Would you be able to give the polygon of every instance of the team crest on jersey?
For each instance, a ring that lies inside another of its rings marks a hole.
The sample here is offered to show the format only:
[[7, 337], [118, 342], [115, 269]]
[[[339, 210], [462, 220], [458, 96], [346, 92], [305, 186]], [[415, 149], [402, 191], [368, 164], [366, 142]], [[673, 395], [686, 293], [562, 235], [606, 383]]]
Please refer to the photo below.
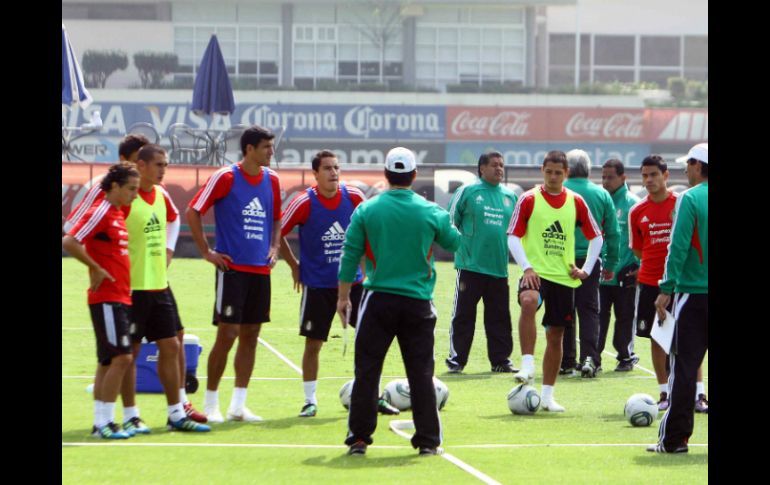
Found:
[[225, 316], [230, 317], [233, 315], [233, 309], [231, 305], [226, 305], [224, 310], [224, 314]]
[[504, 204], [506, 207], [510, 207], [511, 203], [510, 199], [506, 198], [504, 200]]
[[478, 195], [475, 199], [475, 203], [478, 204], [482, 203], [483, 201], [483, 197], [482, 195]]
[[622, 216], [622, 209], [617, 209], [616, 212], [616, 218], [620, 219]]

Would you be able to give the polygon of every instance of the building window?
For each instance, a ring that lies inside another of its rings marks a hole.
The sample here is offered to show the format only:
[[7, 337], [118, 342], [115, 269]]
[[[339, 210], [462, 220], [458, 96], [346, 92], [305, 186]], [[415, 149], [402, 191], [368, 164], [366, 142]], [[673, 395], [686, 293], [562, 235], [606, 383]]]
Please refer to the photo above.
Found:
[[[552, 34], [549, 38], [548, 53], [549, 51], [549, 84], [554, 86], [559, 85], [574, 85], [575, 57], [575, 42], [576, 36], [573, 34]], [[586, 83], [590, 82], [590, 62], [592, 46], [592, 37], [588, 34], [581, 34], [580, 39], [580, 70], [579, 83]]]

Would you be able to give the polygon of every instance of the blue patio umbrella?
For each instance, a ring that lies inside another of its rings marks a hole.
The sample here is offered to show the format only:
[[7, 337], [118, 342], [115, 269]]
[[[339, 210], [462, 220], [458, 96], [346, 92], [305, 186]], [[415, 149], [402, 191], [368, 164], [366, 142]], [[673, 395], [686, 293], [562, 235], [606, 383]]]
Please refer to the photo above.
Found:
[[192, 111], [199, 115], [216, 113], [228, 115], [234, 111], [235, 106], [232, 88], [225, 63], [216, 35], [212, 35], [198, 70], [193, 91]]
[[83, 75], [75, 54], [70, 42], [64, 25], [62, 23], [62, 104], [69, 106], [73, 104], [79, 104], [82, 108], [86, 108], [92, 103], [93, 99], [85, 87], [83, 80]]

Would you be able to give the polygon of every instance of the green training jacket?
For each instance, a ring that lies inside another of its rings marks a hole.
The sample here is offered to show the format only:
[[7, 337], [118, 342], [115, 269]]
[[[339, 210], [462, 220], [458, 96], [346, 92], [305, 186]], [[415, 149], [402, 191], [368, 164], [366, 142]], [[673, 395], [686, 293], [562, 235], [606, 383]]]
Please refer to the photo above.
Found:
[[[615, 209], [616, 218], [619, 229], [619, 262], [614, 268], [606, 267], [615, 273], [612, 279], [607, 281], [602, 280], [600, 284], [610, 286], [619, 286], [617, 275], [619, 270], [633, 263], [639, 263], [639, 259], [635, 256], [633, 252], [629, 247], [629, 239], [628, 212], [633, 205], [640, 201], [640, 198], [628, 190], [627, 184], [624, 184], [611, 195]], [[606, 253], [608, 248], [606, 243], [602, 250], [602, 260], [607, 261]]]
[[[619, 231], [615, 213], [615, 208], [610, 194], [602, 187], [585, 178], [569, 178], [564, 182], [564, 186], [582, 196], [603, 234], [604, 242], [603, 248], [606, 248], [606, 258], [602, 260], [602, 268], [615, 268], [618, 262], [619, 246]], [[586, 258], [589, 243], [578, 226], [576, 230], [575, 254], [576, 258]]]

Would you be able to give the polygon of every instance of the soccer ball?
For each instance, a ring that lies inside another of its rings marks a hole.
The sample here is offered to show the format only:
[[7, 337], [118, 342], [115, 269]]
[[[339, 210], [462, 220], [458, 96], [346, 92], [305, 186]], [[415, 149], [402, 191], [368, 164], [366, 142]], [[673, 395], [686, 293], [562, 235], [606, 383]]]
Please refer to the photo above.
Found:
[[352, 389], [354, 380], [352, 379], [346, 382], [341, 388], [339, 392], [339, 397], [341, 403], [345, 409], [349, 409], [351, 398]]
[[443, 408], [447, 401], [449, 396], [449, 392], [448, 388], [444, 382], [433, 376], [433, 382], [436, 394], [436, 399], [437, 407], [440, 411]]
[[410, 386], [407, 379], [396, 379], [386, 385], [383, 394], [383, 398], [392, 405], [401, 411], [409, 410], [411, 406]]
[[643, 393], [638, 393], [631, 396], [627, 401], [624, 408], [624, 413], [630, 424], [637, 427], [648, 426], [654, 421], [658, 414], [658, 406], [653, 397]]
[[535, 388], [525, 383], [515, 386], [508, 394], [507, 397], [508, 406], [513, 414], [522, 415], [533, 415], [539, 408], [541, 400], [540, 396]]

